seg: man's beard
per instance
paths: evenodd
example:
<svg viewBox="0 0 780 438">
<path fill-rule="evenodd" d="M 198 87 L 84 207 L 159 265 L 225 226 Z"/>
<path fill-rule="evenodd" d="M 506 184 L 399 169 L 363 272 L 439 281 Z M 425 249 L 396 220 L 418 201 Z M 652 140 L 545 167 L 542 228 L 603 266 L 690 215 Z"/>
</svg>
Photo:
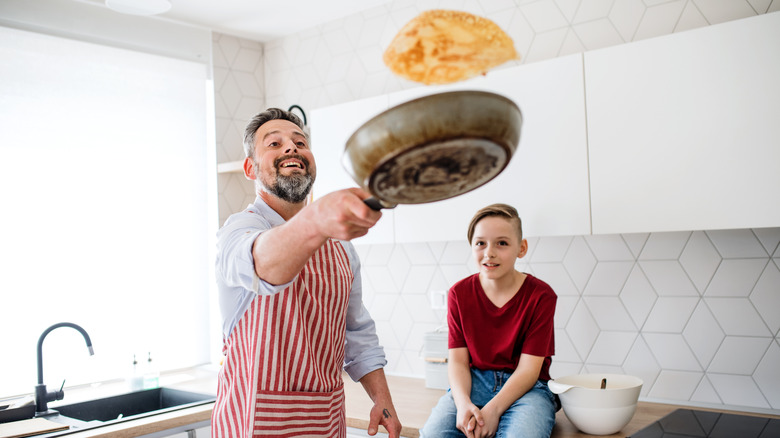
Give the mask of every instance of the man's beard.
<svg viewBox="0 0 780 438">
<path fill-rule="evenodd" d="M 299 203 L 305 200 L 311 190 L 315 178 L 308 172 L 309 165 L 308 160 L 301 156 L 294 156 L 303 162 L 307 170 L 307 173 L 303 174 L 295 173 L 291 175 L 283 175 L 279 173 L 279 164 L 280 162 L 291 157 L 286 156 L 275 160 L 274 167 L 277 173 L 272 177 L 273 181 L 269 184 L 261 178 L 256 179 L 259 188 L 281 199 L 290 203 Z M 259 166 L 255 162 L 255 168 L 256 174 L 259 174 Z"/>
</svg>

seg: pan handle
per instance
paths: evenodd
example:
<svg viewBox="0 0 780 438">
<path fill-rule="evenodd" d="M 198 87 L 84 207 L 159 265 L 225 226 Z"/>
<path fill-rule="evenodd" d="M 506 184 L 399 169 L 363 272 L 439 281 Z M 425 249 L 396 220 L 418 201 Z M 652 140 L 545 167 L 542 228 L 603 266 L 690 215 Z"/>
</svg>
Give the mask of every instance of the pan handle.
<svg viewBox="0 0 780 438">
<path fill-rule="evenodd" d="M 384 208 L 390 209 L 395 208 L 396 204 L 392 204 L 382 201 L 375 197 L 371 197 L 363 200 L 363 202 L 368 206 L 374 210 L 379 211 Z"/>
</svg>

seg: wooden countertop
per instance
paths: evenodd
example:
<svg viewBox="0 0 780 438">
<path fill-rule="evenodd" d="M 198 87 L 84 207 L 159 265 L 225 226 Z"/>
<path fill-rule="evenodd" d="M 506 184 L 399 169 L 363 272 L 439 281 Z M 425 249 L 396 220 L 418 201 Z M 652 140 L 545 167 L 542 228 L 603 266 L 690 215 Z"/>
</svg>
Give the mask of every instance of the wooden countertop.
<svg viewBox="0 0 780 438">
<path fill-rule="evenodd" d="M 412 378 L 386 375 L 394 405 L 402 423 L 402 436 L 412 438 L 419 437 L 419 429 L 423 426 L 436 402 L 446 392 L 442 390 L 426 388 L 424 379 Z M 369 413 L 373 403 L 360 383 L 353 382 L 345 373 L 343 378 L 345 387 L 347 426 L 362 429 L 367 429 L 369 421 Z M 379 430 L 385 432 L 384 427 Z"/>
<path fill-rule="evenodd" d="M 423 379 L 387 376 L 388 383 L 395 406 L 403 426 L 402 437 L 419 438 L 419 432 L 438 400 L 447 391 L 427 388 Z M 639 402 L 633 418 L 625 428 L 616 434 L 603 436 L 614 438 L 630 436 L 676 409 L 683 408 L 717 412 L 722 412 L 773 418 L 780 418 L 779 416 L 675 405 L 644 402 Z M 347 424 L 351 427 L 366 429 L 368 425 L 370 407 L 372 403 L 360 384 L 352 382 L 345 374 L 345 389 L 347 400 Z M 556 423 L 551 438 L 592 438 L 593 436 L 581 432 L 570 422 L 562 409 L 556 413 Z M 381 432 L 386 432 L 382 427 Z"/>
<path fill-rule="evenodd" d="M 104 426 L 65 435 L 69 438 L 130 438 L 199 423 L 199 427 L 205 427 L 210 420 L 213 403 L 207 404 L 124 422 Z M 409 438 L 418 438 L 420 429 L 427 419 L 433 407 L 446 391 L 426 388 L 424 379 L 388 375 L 387 378 L 395 406 L 403 426 L 402 436 Z M 645 402 L 639 402 L 636 413 L 629 424 L 620 432 L 606 437 L 616 438 L 629 436 L 678 408 L 688 408 L 707 411 L 724 412 L 773 418 L 780 418 L 778 416 Z M 362 429 L 367 429 L 372 402 L 359 383 L 353 382 L 345 373 L 344 378 L 345 389 L 347 426 Z M 208 394 L 216 394 L 216 373 L 212 370 L 194 369 L 161 378 L 161 385 L 186 390 Z M 556 414 L 556 424 L 553 430 L 552 438 L 578 438 L 593 437 L 577 430 L 561 410 Z M 79 398 L 85 397 L 86 390 L 73 390 L 67 392 L 70 397 L 68 402 L 74 402 Z M 382 427 L 380 432 L 386 432 Z"/>
<path fill-rule="evenodd" d="M 207 427 L 207 423 L 210 421 L 213 403 L 155 415 L 130 421 L 117 423 L 85 430 L 64 435 L 68 438 L 131 438 L 195 424 L 202 423 L 201 427 Z"/>
</svg>

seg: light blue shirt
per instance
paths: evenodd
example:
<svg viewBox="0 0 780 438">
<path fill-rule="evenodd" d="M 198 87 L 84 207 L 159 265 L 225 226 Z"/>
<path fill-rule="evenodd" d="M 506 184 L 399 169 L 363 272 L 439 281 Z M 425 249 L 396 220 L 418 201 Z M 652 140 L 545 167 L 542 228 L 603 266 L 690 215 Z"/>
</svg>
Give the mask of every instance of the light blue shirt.
<svg viewBox="0 0 780 438">
<path fill-rule="evenodd" d="M 280 285 L 272 285 L 259 278 L 255 273 L 252 252 L 252 245 L 260 233 L 285 223 L 284 219 L 264 202 L 261 198 L 257 197 L 254 204 L 247 207 L 244 211 L 231 215 L 217 234 L 217 249 L 216 276 L 219 295 L 219 302 L 223 318 L 223 336 L 227 338 L 251 304 L 257 295 L 272 295 L 282 291 L 296 280 Z M 346 317 L 346 333 L 344 369 L 355 382 L 371 371 L 384 367 L 387 363 L 383 348 L 379 345 L 374 321 L 369 314 L 362 301 L 362 290 L 359 259 L 353 245 L 347 241 L 340 241 L 347 253 L 354 278 L 350 294 Z"/>
</svg>

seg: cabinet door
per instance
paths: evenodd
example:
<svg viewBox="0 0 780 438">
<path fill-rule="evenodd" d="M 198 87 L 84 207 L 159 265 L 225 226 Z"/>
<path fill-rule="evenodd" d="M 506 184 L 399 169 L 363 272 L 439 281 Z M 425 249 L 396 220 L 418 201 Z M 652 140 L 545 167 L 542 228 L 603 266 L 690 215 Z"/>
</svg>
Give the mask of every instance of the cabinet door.
<svg viewBox="0 0 780 438">
<path fill-rule="evenodd" d="M 590 226 L 584 93 L 581 55 L 573 55 L 547 61 L 498 70 L 465 82 L 446 86 L 423 87 L 392 94 L 388 103 L 392 106 L 419 96 L 457 89 L 471 89 L 489 91 L 508 97 L 519 106 L 523 115 L 523 122 L 519 146 L 506 169 L 493 180 L 481 187 L 458 197 L 429 204 L 399 205 L 395 210 L 396 242 L 461 240 L 466 238 L 468 222 L 477 210 L 492 203 L 507 203 L 518 209 L 524 224 L 524 232 L 529 236 L 579 235 L 590 233 Z"/>
<path fill-rule="evenodd" d="M 585 69 L 594 233 L 612 233 L 764 227 L 780 226 L 780 204 L 777 200 L 780 181 L 780 14 L 774 13 L 586 53 Z"/>
<path fill-rule="evenodd" d="M 369 119 L 387 109 L 387 96 L 384 95 L 313 110 L 311 114 L 309 124 L 311 131 L 311 146 L 316 160 L 317 170 L 317 176 L 313 191 L 314 200 L 334 191 L 351 187 L 359 187 L 345 170 L 342 164 L 342 160 L 346 143 L 353 132 Z M 383 216 L 376 226 L 372 228 L 366 236 L 353 240 L 354 244 L 393 243 L 393 210 L 383 210 Z"/>
</svg>

